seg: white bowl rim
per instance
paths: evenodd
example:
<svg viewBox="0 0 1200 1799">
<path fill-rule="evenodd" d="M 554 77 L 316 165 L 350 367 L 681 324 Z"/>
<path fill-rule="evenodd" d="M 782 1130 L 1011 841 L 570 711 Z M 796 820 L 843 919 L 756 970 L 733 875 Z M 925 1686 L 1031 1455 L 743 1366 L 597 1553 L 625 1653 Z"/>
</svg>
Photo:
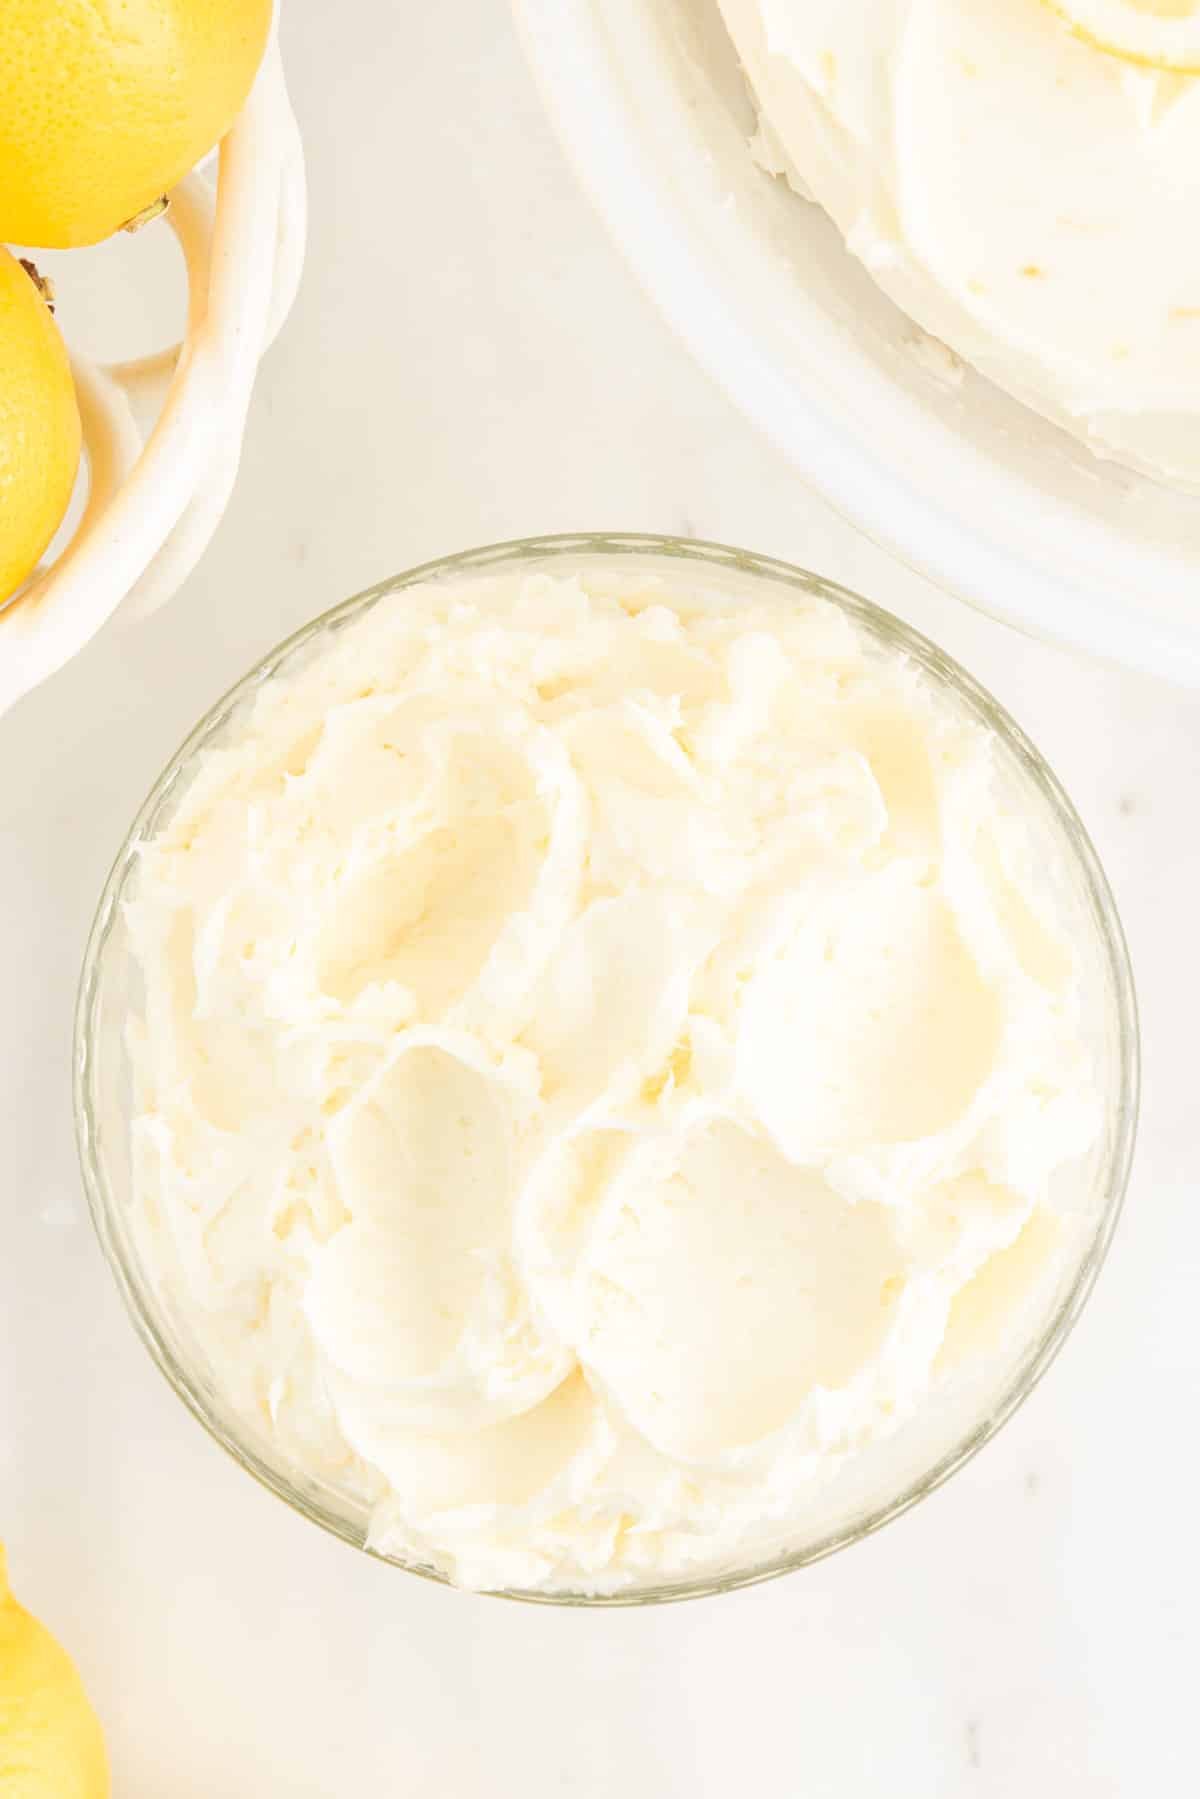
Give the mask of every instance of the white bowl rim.
<svg viewBox="0 0 1200 1799">
<path fill-rule="evenodd" d="M 664 133 L 687 138 L 689 105 L 659 80 L 654 91 L 673 109 L 666 120 L 635 104 L 607 29 L 605 0 L 512 0 L 514 15 L 545 104 L 576 174 L 642 283 L 693 355 L 818 493 L 868 537 L 957 597 L 1032 637 L 1084 651 L 1102 660 L 1200 687 L 1200 531 L 1192 554 L 1126 534 L 1109 519 L 1070 517 L 1032 481 L 1018 484 L 975 459 L 978 482 L 994 490 L 978 512 L 999 523 L 986 531 L 963 521 L 941 498 L 936 480 L 914 483 L 910 468 L 959 467 L 973 452 L 945 429 L 929 429 L 912 407 L 903 420 L 914 434 L 909 468 L 891 467 L 871 451 L 863 432 L 847 428 L 827 401 L 834 390 L 824 371 L 830 343 L 815 343 L 801 384 L 781 371 L 749 326 L 727 258 L 689 226 L 661 155 Z M 1181 617 L 1165 617 L 1138 604 L 1148 590 L 1169 594 Z M 694 156 L 691 173 L 713 186 L 713 205 L 719 204 L 719 174 Z M 850 398 L 855 405 L 879 398 L 862 382 Z M 1194 626 L 1186 619 L 1191 599 L 1197 608 Z"/>
</svg>

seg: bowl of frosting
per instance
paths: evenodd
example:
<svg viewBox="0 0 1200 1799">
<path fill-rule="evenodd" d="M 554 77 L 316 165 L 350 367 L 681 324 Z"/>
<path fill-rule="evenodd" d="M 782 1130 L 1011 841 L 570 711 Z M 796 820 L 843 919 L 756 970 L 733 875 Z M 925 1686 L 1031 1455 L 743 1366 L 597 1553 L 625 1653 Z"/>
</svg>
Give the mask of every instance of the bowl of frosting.
<svg viewBox="0 0 1200 1799">
<path fill-rule="evenodd" d="M 1128 0 L 779 0 L 513 0 L 536 75 L 575 167 L 646 285 L 692 350 L 813 486 L 870 535 L 962 597 L 1032 633 L 1192 684 L 1200 678 L 1200 237 L 1186 226 L 1200 200 L 1200 75 L 1136 58 L 1172 58 L 1172 33 L 1200 37 L 1191 7 L 1144 7 Z M 1119 30 L 1141 19 L 1148 45 Z"/>
<path fill-rule="evenodd" d="M 960 668 L 890 615 L 807 572 L 737 550 L 655 537 L 604 535 L 530 540 L 451 557 L 384 583 L 309 624 L 223 698 L 174 757 L 136 819 L 102 896 L 82 975 L 76 1043 L 76 1111 L 83 1174 L 101 1240 L 140 1335 L 184 1402 L 243 1466 L 308 1517 L 390 1563 L 470 1589 L 570 1603 L 630 1603 L 707 1594 L 790 1570 L 857 1540 L 928 1493 L 975 1452 L 1029 1392 L 1077 1318 L 1109 1244 L 1126 1182 L 1137 1108 L 1137 1032 L 1130 970 L 1111 894 L 1071 803 L 1016 725 Z"/>
</svg>

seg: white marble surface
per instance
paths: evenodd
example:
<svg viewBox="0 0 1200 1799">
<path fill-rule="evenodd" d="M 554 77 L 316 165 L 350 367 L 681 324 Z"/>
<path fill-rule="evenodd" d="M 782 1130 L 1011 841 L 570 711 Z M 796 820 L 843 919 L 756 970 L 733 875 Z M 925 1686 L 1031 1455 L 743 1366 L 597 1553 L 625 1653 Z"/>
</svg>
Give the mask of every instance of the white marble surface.
<svg viewBox="0 0 1200 1799">
<path fill-rule="evenodd" d="M 1192 1791 L 1200 1568 L 1196 1552 L 1200 1117 L 1196 1094 L 1199 700 L 1018 640 L 891 565 L 808 496 L 675 345 L 581 202 L 542 119 L 500 0 L 462 0 L 447 9 L 358 0 L 352 6 L 292 6 L 285 45 L 313 169 L 314 227 L 309 272 L 294 321 L 264 371 L 235 502 L 211 555 L 170 612 L 134 631 L 113 631 L 0 725 L 0 1521 L 20 1587 L 75 1648 L 110 1730 L 118 1799 L 340 1799 L 362 1793 L 488 1799 L 495 1795 L 717 1799 L 729 1794 L 1087 1799 Z M 688 530 L 782 554 L 843 579 L 915 621 L 985 679 L 1042 745 L 1075 797 L 1107 863 L 1132 941 L 1144 1017 L 1146 1091 L 1136 1172 L 1113 1256 L 1080 1329 L 1033 1400 L 974 1464 L 918 1510 L 851 1553 L 769 1587 L 698 1605 L 611 1615 L 539 1611 L 443 1592 L 380 1568 L 302 1523 L 225 1459 L 171 1396 L 130 1332 L 85 1217 L 71 1135 L 67 1061 L 74 980 L 95 895 L 129 817 L 160 764 L 206 704 L 284 631 L 372 579 L 451 548 L 523 532 L 582 527 Z"/>
</svg>

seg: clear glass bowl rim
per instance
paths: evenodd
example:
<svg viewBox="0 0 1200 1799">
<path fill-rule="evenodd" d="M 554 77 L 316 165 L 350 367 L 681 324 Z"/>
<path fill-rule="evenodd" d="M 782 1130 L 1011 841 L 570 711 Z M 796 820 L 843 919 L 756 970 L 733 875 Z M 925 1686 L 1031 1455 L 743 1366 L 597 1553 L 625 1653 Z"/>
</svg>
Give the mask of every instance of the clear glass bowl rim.
<svg viewBox="0 0 1200 1799">
<path fill-rule="evenodd" d="M 368 1544 L 363 1527 L 298 1490 L 283 1469 L 268 1462 L 217 1412 L 191 1370 L 181 1365 L 159 1325 L 152 1292 L 124 1248 L 115 1222 L 120 1200 L 108 1185 L 90 1087 L 98 1046 L 95 1025 L 103 957 L 116 919 L 122 890 L 139 848 L 196 756 L 252 691 L 313 640 L 366 611 L 383 598 L 423 581 L 514 565 L 540 565 L 559 557 L 617 561 L 625 557 L 697 564 L 796 589 L 832 602 L 882 644 L 908 657 L 994 731 L 1046 801 L 1074 854 L 1104 950 L 1116 1017 L 1118 1077 L 1110 1155 L 1104 1172 L 1106 1193 L 1095 1226 L 1066 1294 L 995 1403 L 956 1445 L 894 1497 L 826 1537 L 762 1563 L 689 1579 L 608 1593 L 496 1590 L 491 1596 L 542 1604 L 605 1608 L 658 1604 L 730 1592 L 796 1571 L 867 1537 L 935 1491 L 977 1453 L 1025 1401 L 1056 1357 L 1087 1302 L 1114 1236 L 1128 1182 L 1136 1136 L 1140 1088 L 1140 1044 L 1136 997 L 1129 954 L 1113 895 L 1091 840 L 1066 792 L 1030 740 L 1002 706 L 951 657 L 900 619 L 845 587 L 791 563 L 716 542 L 644 533 L 583 531 L 513 539 L 434 559 L 374 585 L 322 613 L 273 648 L 213 705 L 171 758 L 138 811 L 107 877 L 88 939 L 77 995 L 73 1056 L 73 1104 L 78 1155 L 94 1229 L 137 1334 L 173 1390 L 214 1439 L 255 1479 L 304 1517 L 386 1565 L 444 1586 L 453 1585 L 443 1574 L 383 1554 Z"/>
</svg>

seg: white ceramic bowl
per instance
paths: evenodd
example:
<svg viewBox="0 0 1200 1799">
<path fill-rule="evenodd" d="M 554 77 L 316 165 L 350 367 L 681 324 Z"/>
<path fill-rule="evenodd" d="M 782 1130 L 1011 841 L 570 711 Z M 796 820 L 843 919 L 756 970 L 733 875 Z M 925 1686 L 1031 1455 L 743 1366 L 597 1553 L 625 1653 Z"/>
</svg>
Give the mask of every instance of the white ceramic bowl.
<svg viewBox="0 0 1200 1799">
<path fill-rule="evenodd" d="M 1102 657 L 1200 686 L 1200 497 L 1183 495 L 1106 462 L 969 370 L 959 386 L 946 383 L 917 328 L 880 293 L 825 215 L 758 170 L 747 148 L 755 113 L 715 0 L 514 0 L 514 8 L 549 108 L 586 188 L 673 326 L 733 398 L 835 507 L 876 540 L 953 592 L 1030 633 L 1078 646 Z"/>
<path fill-rule="evenodd" d="M 79 652 L 120 608 L 130 617 L 143 617 L 178 592 L 206 549 L 231 497 L 258 364 L 289 314 L 301 274 L 306 230 L 305 172 L 298 127 L 289 102 L 275 29 L 251 94 L 221 147 L 216 188 L 194 170 L 170 193 L 168 218 L 187 268 L 188 310 L 180 342 L 131 361 L 101 365 L 76 351 L 71 359 L 83 427 L 83 455 L 73 503 L 43 565 L 11 601 L 0 605 L 0 715 Z"/>
</svg>

